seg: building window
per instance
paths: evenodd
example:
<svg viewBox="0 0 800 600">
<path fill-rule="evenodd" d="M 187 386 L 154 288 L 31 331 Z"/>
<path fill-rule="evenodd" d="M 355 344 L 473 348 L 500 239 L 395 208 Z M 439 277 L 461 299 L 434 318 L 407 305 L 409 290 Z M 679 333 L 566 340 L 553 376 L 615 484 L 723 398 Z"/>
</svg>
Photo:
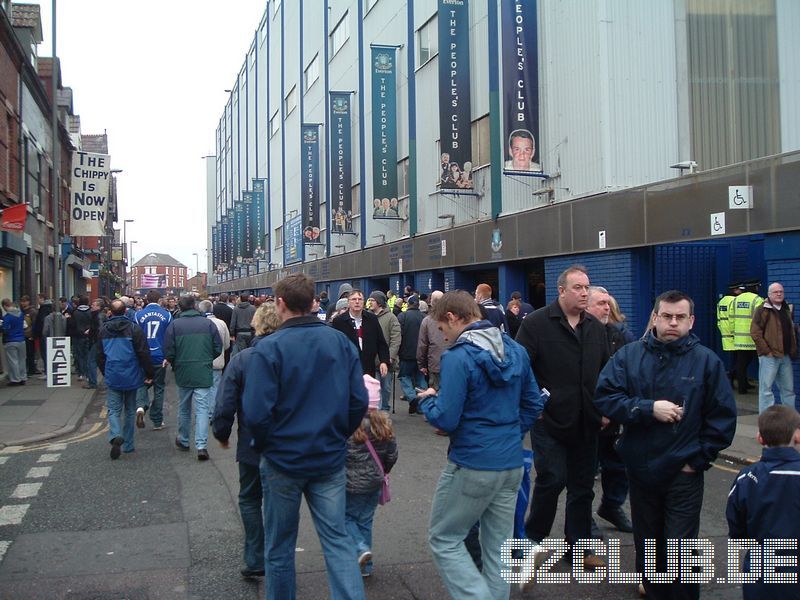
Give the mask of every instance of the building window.
<svg viewBox="0 0 800 600">
<path fill-rule="evenodd" d="M 473 164 L 473 168 L 490 164 L 491 163 L 490 140 L 490 120 L 488 114 L 472 122 L 471 127 L 472 154 Z"/>
<path fill-rule="evenodd" d="M 262 44 L 264 43 L 267 37 L 267 32 L 268 30 L 266 20 L 265 20 L 262 24 L 260 28 L 260 40 Z"/>
<path fill-rule="evenodd" d="M 366 8 L 365 13 L 369 12 L 378 2 L 378 0 L 366 0 Z"/>
<path fill-rule="evenodd" d="M 273 10 L 272 15 L 273 13 L 273 17 L 278 13 L 280 9 L 282 4 L 282 0 L 273 0 L 272 4 Z"/>
<path fill-rule="evenodd" d="M 417 67 L 422 66 L 438 54 L 438 15 L 434 15 L 431 19 L 424 24 L 417 32 L 416 40 L 417 42 Z"/>
<path fill-rule="evenodd" d="M 283 243 L 283 226 L 278 226 L 280 227 L 275 228 L 275 232 L 274 236 L 275 244 L 274 248 L 276 249 L 281 247 Z"/>
<path fill-rule="evenodd" d="M 316 54 L 304 71 L 304 91 L 307 91 L 319 78 L 320 73 L 319 60 L 319 54 Z"/>
<path fill-rule="evenodd" d="M 284 112 L 287 116 L 296 108 L 297 104 L 297 87 L 295 84 L 290 90 L 286 96 L 284 100 Z"/>
<path fill-rule="evenodd" d="M 38 293 L 44 289 L 43 272 L 42 273 L 43 254 L 40 252 L 34 252 L 34 269 L 35 279 L 37 286 L 36 293 Z"/>
<path fill-rule="evenodd" d="M 333 57 L 342 47 L 350 37 L 349 28 L 349 10 L 336 25 L 331 34 L 331 57 Z"/>
<path fill-rule="evenodd" d="M 280 122 L 279 111 L 277 108 L 270 118 L 269 123 L 269 137 L 271 138 L 279 131 L 280 127 Z"/>
</svg>

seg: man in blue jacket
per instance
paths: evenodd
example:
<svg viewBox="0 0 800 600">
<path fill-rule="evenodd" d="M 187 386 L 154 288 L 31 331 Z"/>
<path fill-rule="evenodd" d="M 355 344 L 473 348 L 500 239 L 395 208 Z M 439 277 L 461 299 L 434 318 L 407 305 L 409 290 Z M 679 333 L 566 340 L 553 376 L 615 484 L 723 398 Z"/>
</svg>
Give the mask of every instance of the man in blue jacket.
<svg viewBox="0 0 800 600">
<path fill-rule="evenodd" d="M 431 425 L 450 434 L 448 462 L 438 482 L 431 511 L 429 542 L 439 572 L 452 598 L 508 598 L 509 584 L 501 577 L 500 548 L 505 540 L 512 537 L 515 506 L 523 472 L 523 439 L 543 410 L 543 403 L 525 349 L 487 320 L 482 320 L 479 307 L 466 291 L 447 292 L 435 305 L 432 315 L 447 340 L 454 343 L 441 357 L 441 386 L 438 393 L 431 387 L 421 394 L 420 407 Z M 480 540 L 482 555 L 482 570 L 477 569 L 463 541 L 476 521 L 480 523 Z"/>
<path fill-rule="evenodd" d="M 295 596 L 295 551 L 301 496 L 309 504 L 324 554 L 331 597 L 359 600 L 365 596 L 355 548 L 345 528 L 346 441 L 360 424 L 369 403 L 356 346 L 343 334 L 309 314 L 314 296 L 314 282 L 302 273 L 289 276 L 275 284 L 276 309 L 282 322 L 278 330 L 256 346 L 247 366 L 243 402 L 245 421 L 253 436 L 253 447 L 261 453 L 261 473 L 264 501 L 266 600 L 292 600 Z M 314 369 L 312 365 L 325 365 L 325 369 Z"/>
<path fill-rule="evenodd" d="M 96 346 L 98 366 L 103 374 L 107 387 L 107 400 L 109 431 L 109 439 L 112 446 L 110 456 L 114 460 L 120 457 L 120 450 L 127 453 L 134 451 L 134 422 L 136 406 L 136 394 L 141 385 L 152 382 L 153 370 L 150 354 L 143 331 L 126 317 L 126 305 L 118 299 L 111 302 L 111 311 L 112 317 L 105 322 L 100 330 Z M 123 410 L 125 414 L 124 427 L 120 423 Z"/>
<path fill-rule="evenodd" d="M 694 323 L 694 303 L 686 293 L 674 290 L 663 293 L 656 299 L 652 317 L 652 329 L 643 340 L 626 345 L 617 351 L 601 372 L 594 403 L 601 414 L 624 426 L 617 448 L 628 471 L 637 571 L 644 573 L 644 539 L 656 539 L 656 565 L 658 572 L 665 572 L 666 539 L 697 538 L 704 486 L 704 473 L 722 450 L 730 445 L 736 429 L 736 407 L 733 393 L 722 362 L 712 351 L 702 346 L 691 330 Z M 677 583 L 658 586 L 643 578 L 644 591 L 652 598 L 699 598 L 699 584 Z"/>
</svg>

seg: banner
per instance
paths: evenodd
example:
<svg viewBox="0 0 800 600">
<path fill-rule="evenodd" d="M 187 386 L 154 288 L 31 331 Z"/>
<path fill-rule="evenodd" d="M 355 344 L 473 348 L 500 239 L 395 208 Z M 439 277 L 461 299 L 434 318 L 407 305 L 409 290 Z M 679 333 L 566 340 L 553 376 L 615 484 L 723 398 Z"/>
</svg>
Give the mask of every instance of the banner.
<svg viewBox="0 0 800 600">
<path fill-rule="evenodd" d="M 166 288 L 166 281 L 167 277 L 166 274 L 142 274 L 140 277 L 140 288 Z"/>
<path fill-rule="evenodd" d="M 330 126 L 331 144 L 331 163 L 329 169 L 330 176 L 331 212 L 331 231 L 338 234 L 353 233 L 352 210 L 352 152 L 351 119 L 351 92 L 331 92 L 330 97 L 331 122 Z"/>
<path fill-rule="evenodd" d="M 111 246 L 111 261 L 120 261 L 124 260 L 123 245 L 116 244 Z"/>
<path fill-rule="evenodd" d="M 226 215 L 221 218 L 222 237 L 221 235 L 221 262 L 227 265 L 231 262 L 231 254 L 232 254 L 229 242 L 230 242 L 230 230 L 229 217 Z"/>
<path fill-rule="evenodd" d="M 105 229 L 108 205 L 109 180 L 111 175 L 110 162 L 110 156 L 106 155 L 76 151 L 73 156 L 72 165 L 71 190 L 72 198 L 70 215 L 71 219 L 69 234 L 73 236 L 105 236 Z"/>
<path fill-rule="evenodd" d="M 440 188 L 445 189 L 473 189 L 472 173 L 470 73 L 469 28 L 469 9 L 467 0 L 438 0 L 439 66 L 439 75 L 440 161 Z"/>
<path fill-rule="evenodd" d="M 373 160 L 372 213 L 373 219 L 399 219 L 397 173 L 397 109 L 396 86 L 396 49 L 392 47 L 377 47 L 372 47 L 372 154 Z"/>
<path fill-rule="evenodd" d="M 539 132 L 539 116 L 537 5 L 536 0 L 501 0 L 503 97 L 505 122 L 504 133 L 505 154 L 504 171 L 542 172 L 541 161 L 537 159 L 537 143 Z"/>
<path fill-rule="evenodd" d="M 234 215 L 233 219 L 234 225 L 234 251 L 233 255 L 238 263 L 240 262 L 243 255 L 244 237 L 244 219 L 243 204 L 241 200 L 236 200 L 234 203 Z"/>
<path fill-rule="evenodd" d="M 215 270 L 220 261 L 219 258 L 219 230 L 220 232 L 219 221 L 217 224 L 212 226 L 212 247 L 211 251 L 212 261 L 211 263 Z"/>
<path fill-rule="evenodd" d="M 253 231 L 254 227 L 253 202 L 253 195 L 252 191 L 242 191 L 243 234 L 242 255 L 243 259 L 252 259 L 254 247 Z"/>
<path fill-rule="evenodd" d="M 27 212 L 27 204 L 23 203 L 3 209 L 0 219 L 0 229 L 4 231 L 23 231 L 25 227 Z"/>
<path fill-rule="evenodd" d="M 302 215 L 299 215 L 285 222 L 284 242 L 283 246 L 284 254 L 284 266 L 301 261 L 303 257 L 302 253 L 303 239 L 303 224 L 304 220 Z"/>
<path fill-rule="evenodd" d="M 319 135 L 319 125 L 302 125 L 302 168 L 301 185 L 303 236 L 304 243 L 320 244 L 320 220 L 319 216 L 320 204 L 319 159 L 320 154 Z"/>
<path fill-rule="evenodd" d="M 252 199 L 253 197 L 252 217 L 254 225 L 253 232 L 253 242 L 254 256 L 266 256 L 266 252 L 269 248 L 264 247 L 265 241 L 265 237 L 268 233 L 266 227 L 265 179 L 252 179 Z"/>
</svg>

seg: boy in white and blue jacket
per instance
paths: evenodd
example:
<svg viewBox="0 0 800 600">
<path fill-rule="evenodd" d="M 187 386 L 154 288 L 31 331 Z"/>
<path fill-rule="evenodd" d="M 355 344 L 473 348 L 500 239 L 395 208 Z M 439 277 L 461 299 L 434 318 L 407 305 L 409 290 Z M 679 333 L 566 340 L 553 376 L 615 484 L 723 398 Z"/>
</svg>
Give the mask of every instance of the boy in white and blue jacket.
<svg viewBox="0 0 800 600">
<path fill-rule="evenodd" d="M 726 515 L 729 527 L 729 538 L 757 540 L 762 547 L 762 557 L 766 554 L 765 540 L 782 540 L 795 547 L 790 550 L 776 550 L 780 562 L 791 562 L 794 566 L 778 567 L 773 568 L 780 578 L 794 583 L 763 583 L 763 577 L 767 574 L 764 569 L 758 583 L 743 584 L 743 597 L 747 600 L 800 600 L 798 541 L 800 537 L 800 450 L 800 414 L 792 408 L 784 405 L 773 405 L 764 411 L 758 418 L 759 431 L 757 439 L 764 447 L 761 460 L 742 470 L 733 483 L 728 499 Z M 750 572 L 756 568 L 750 565 L 751 556 L 748 552 L 742 572 Z"/>
</svg>

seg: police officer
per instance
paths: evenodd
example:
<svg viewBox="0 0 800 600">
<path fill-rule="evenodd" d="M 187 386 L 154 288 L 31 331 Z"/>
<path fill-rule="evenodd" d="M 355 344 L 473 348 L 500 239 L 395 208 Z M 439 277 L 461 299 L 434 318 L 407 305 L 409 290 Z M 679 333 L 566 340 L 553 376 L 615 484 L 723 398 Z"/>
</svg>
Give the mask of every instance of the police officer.
<svg viewBox="0 0 800 600">
<path fill-rule="evenodd" d="M 728 317 L 733 323 L 733 340 L 735 359 L 735 371 L 739 394 L 746 394 L 750 388 L 747 377 L 747 370 L 750 363 L 756 355 L 754 342 L 750 334 L 750 326 L 754 312 L 764 301 L 757 293 L 760 282 L 756 280 L 750 280 L 741 283 L 738 288 L 740 293 L 729 307 Z"/>
<path fill-rule="evenodd" d="M 734 300 L 742 291 L 738 289 L 739 283 L 731 283 L 728 287 L 728 293 L 720 299 L 717 305 L 717 324 L 721 337 L 722 350 L 725 352 L 732 352 L 736 349 L 734 348 L 733 321 L 729 315 L 729 311 Z M 728 376 L 732 383 L 734 376 L 734 368 L 728 369 Z M 729 361 L 726 357 L 725 363 L 729 365 Z"/>
</svg>

